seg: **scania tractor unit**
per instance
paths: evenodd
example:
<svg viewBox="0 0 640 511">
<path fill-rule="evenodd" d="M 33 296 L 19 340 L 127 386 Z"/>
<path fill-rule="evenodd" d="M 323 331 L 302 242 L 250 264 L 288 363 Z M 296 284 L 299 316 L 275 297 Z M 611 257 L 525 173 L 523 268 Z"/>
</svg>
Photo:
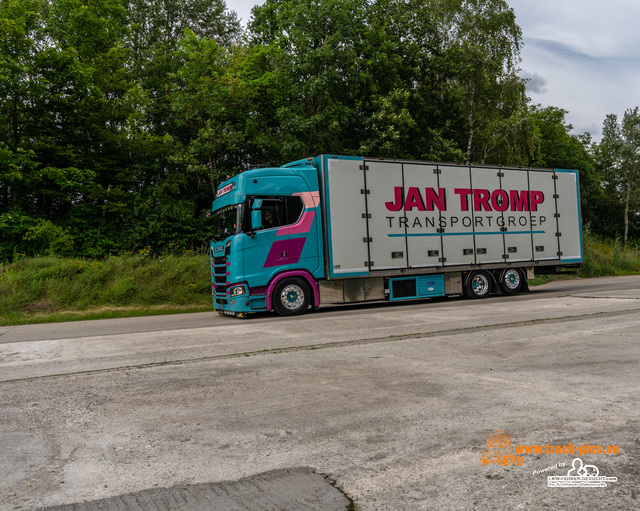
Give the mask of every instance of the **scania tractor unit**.
<svg viewBox="0 0 640 511">
<path fill-rule="evenodd" d="M 211 211 L 217 223 L 211 246 L 212 302 L 218 313 L 240 317 L 256 312 L 273 310 L 282 315 L 295 315 L 324 304 L 340 304 L 380 300 L 403 301 L 464 294 L 468 298 L 483 298 L 496 291 L 509 296 L 525 289 L 536 268 L 550 272 L 563 267 L 579 267 L 583 260 L 578 172 L 572 170 L 496 167 L 322 155 L 277 167 L 247 170 L 220 184 Z"/>
</svg>

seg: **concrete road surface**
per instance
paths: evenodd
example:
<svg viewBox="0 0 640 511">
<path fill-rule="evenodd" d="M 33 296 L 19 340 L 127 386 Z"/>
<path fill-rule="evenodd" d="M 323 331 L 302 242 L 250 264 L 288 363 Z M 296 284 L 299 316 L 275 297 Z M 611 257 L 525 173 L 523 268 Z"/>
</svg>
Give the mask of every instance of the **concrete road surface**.
<svg viewBox="0 0 640 511">
<path fill-rule="evenodd" d="M 482 300 L 447 299 L 400 305 L 391 304 L 328 308 L 293 319 L 264 314 L 245 321 L 204 314 L 0 328 L 0 510 L 33 509 L 99 501 L 105 506 L 142 495 L 167 495 L 168 509 L 183 509 L 179 496 L 228 487 L 261 487 L 270 509 L 304 509 L 315 497 L 360 510 L 505 509 L 640 509 L 640 277 L 613 278 L 554 282 L 513 298 L 497 296 Z M 310 477 L 294 485 L 293 494 L 280 493 L 279 481 L 290 477 Z"/>
</svg>

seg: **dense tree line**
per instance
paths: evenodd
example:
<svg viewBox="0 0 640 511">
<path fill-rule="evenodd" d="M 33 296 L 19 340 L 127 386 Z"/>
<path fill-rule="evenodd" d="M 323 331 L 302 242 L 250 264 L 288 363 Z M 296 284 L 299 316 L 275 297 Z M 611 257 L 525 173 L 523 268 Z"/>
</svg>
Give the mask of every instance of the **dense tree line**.
<svg viewBox="0 0 640 511">
<path fill-rule="evenodd" d="M 640 236 L 638 212 L 638 111 L 629 111 L 620 125 L 613 115 L 606 119 L 602 144 L 593 144 L 588 135 L 573 136 L 562 109 L 532 105 L 526 94 L 524 81 L 517 76 L 523 35 L 506 0 L 268 0 L 255 10 L 246 30 L 220 0 L 0 0 L 0 260 L 7 261 L 18 255 L 55 254 L 94 257 L 146 249 L 160 252 L 201 249 L 209 236 L 206 214 L 219 181 L 249 166 L 281 163 L 320 153 L 348 154 L 444 161 L 581 169 L 583 219 L 597 233 L 634 239 Z"/>
</svg>

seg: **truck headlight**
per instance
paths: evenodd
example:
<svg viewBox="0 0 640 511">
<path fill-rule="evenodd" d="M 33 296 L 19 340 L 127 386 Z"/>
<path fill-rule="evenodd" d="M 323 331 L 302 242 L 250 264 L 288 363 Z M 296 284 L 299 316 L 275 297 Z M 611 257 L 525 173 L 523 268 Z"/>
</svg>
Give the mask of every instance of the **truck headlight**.
<svg viewBox="0 0 640 511">
<path fill-rule="evenodd" d="M 236 296 L 243 295 L 245 291 L 243 286 L 235 286 L 231 288 L 230 293 L 231 296 Z"/>
</svg>

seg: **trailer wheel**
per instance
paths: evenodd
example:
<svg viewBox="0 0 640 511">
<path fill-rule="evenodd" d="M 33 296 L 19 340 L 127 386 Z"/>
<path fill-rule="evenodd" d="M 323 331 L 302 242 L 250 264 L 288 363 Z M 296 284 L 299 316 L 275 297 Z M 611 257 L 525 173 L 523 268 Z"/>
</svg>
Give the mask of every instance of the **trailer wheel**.
<svg viewBox="0 0 640 511">
<path fill-rule="evenodd" d="M 277 313 L 284 316 L 291 316 L 301 314 L 308 308 L 311 298 L 311 291 L 307 283 L 303 280 L 299 278 L 284 279 L 275 286 L 273 296 L 273 306 Z"/>
<path fill-rule="evenodd" d="M 504 295 L 512 295 L 521 291 L 525 281 L 522 272 L 516 268 L 510 268 L 501 271 L 499 278 L 499 285 L 501 290 Z"/>
<path fill-rule="evenodd" d="M 485 298 L 490 294 L 491 288 L 491 277 L 486 271 L 474 271 L 469 274 L 463 290 L 464 294 L 467 298 Z"/>
</svg>

